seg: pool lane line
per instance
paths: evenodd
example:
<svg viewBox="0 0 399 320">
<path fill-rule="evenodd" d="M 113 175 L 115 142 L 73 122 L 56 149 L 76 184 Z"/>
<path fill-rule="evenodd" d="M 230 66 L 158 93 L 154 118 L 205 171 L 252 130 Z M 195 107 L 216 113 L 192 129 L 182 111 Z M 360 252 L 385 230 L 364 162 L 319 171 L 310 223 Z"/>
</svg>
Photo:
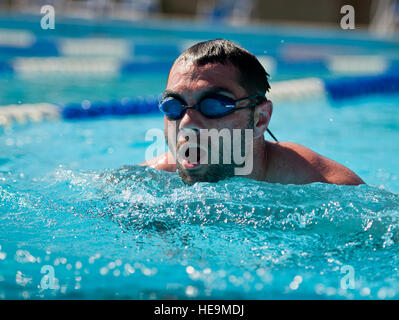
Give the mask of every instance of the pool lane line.
<svg viewBox="0 0 399 320">
<path fill-rule="evenodd" d="M 125 98 L 118 100 L 113 100 L 106 102 L 85 100 L 79 103 L 55 104 L 46 103 L 0 106 L 0 126 L 12 125 L 14 123 L 24 123 L 28 121 L 39 122 L 48 119 L 90 119 L 107 116 L 121 116 L 147 114 L 155 113 L 159 112 L 158 107 L 158 96 L 153 96 L 130 98 Z M 343 77 L 323 79 L 321 78 L 305 78 L 301 79 L 276 82 L 271 82 L 271 91 L 266 96 L 274 102 L 297 101 L 306 100 L 329 99 L 333 102 L 351 98 L 376 94 L 394 94 L 399 93 L 399 73 L 395 72 L 381 75 L 354 77 Z"/>
<path fill-rule="evenodd" d="M 0 60 L 0 74 L 9 73 L 19 76 L 30 75 L 34 76 L 38 74 L 60 76 L 68 75 L 85 77 L 96 76 L 100 74 L 113 76 L 138 74 L 141 73 L 160 73 L 164 74 L 168 72 L 173 64 L 174 59 L 166 55 L 162 58 L 141 56 L 127 59 L 111 56 L 84 56 L 40 57 L 17 57 L 10 59 Z M 381 75 L 394 72 L 399 70 L 399 60 L 391 59 L 387 59 L 381 56 L 331 56 L 325 60 L 299 61 L 279 60 L 273 57 L 265 55 L 258 55 L 257 57 L 269 74 L 311 74 L 343 76 L 354 76 Z"/>
</svg>

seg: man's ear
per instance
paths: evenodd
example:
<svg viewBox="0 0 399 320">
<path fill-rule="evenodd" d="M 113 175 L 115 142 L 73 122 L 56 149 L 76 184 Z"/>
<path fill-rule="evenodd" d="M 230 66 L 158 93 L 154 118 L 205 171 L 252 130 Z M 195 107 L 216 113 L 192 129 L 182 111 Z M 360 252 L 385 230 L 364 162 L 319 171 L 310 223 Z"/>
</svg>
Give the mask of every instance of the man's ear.
<svg viewBox="0 0 399 320">
<path fill-rule="evenodd" d="M 273 105 L 271 101 L 267 100 L 258 105 L 255 109 L 254 116 L 254 139 L 265 136 L 264 135 L 264 133 L 267 129 L 272 115 L 273 109 Z"/>
</svg>

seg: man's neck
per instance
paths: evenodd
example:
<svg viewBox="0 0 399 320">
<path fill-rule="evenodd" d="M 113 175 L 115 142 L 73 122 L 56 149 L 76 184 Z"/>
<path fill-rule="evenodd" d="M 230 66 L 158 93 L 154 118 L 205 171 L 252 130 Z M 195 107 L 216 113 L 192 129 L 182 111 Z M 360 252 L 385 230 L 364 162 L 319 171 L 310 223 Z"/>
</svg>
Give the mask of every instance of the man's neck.
<svg viewBox="0 0 399 320">
<path fill-rule="evenodd" d="M 262 138 L 254 140 L 253 149 L 253 168 L 252 173 L 247 177 L 249 178 L 262 181 L 267 181 L 268 171 L 268 156 L 269 158 L 268 149 L 268 142 Z"/>
</svg>

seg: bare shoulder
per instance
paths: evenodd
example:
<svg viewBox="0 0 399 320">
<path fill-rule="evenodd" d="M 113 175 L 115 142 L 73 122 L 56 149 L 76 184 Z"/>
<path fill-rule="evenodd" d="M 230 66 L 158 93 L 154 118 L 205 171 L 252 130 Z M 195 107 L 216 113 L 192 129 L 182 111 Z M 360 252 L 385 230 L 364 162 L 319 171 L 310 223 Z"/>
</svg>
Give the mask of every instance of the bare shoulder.
<svg viewBox="0 0 399 320">
<path fill-rule="evenodd" d="M 166 153 L 160 155 L 156 157 L 144 162 L 139 165 L 142 166 L 149 166 L 157 170 L 161 170 L 171 172 L 175 172 L 176 170 L 176 165 L 173 156 L 170 152 L 166 152 Z"/>
<path fill-rule="evenodd" d="M 282 162 L 280 168 L 284 169 L 287 174 L 286 179 L 295 181 L 291 183 L 305 183 L 320 182 L 343 185 L 355 185 L 364 184 L 364 181 L 352 171 L 343 165 L 333 160 L 319 154 L 306 147 L 298 144 L 286 142 L 281 142 L 279 143 L 271 143 L 274 156 L 273 162 L 280 161 Z"/>
</svg>

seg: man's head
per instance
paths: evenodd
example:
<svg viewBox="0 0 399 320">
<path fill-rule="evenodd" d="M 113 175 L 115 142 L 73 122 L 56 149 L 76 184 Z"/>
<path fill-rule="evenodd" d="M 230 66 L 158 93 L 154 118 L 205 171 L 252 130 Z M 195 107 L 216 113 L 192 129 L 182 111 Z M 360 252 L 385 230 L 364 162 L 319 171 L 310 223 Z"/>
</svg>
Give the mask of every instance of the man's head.
<svg viewBox="0 0 399 320">
<path fill-rule="evenodd" d="M 255 56 L 243 48 L 227 40 L 217 39 L 198 43 L 183 52 L 177 59 L 170 70 L 166 89 L 164 93 L 164 98 L 169 97 L 177 98 L 186 106 L 194 106 L 206 97 L 216 94 L 234 100 L 250 97 L 264 97 L 270 87 L 267 79 L 268 75 Z M 216 119 L 206 117 L 197 110 L 188 108 L 180 120 L 172 120 L 165 117 L 165 135 L 171 152 L 175 155 L 177 167 L 180 175 L 185 182 L 190 183 L 198 181 L 217 181 L 234 175 L 234 170 L 238 165 L 234 160 L 232 148 L 228 149 L 230 153 L 226 157 L 231 159 L 230 163 L 223 163 L 226 142 L 230 145 L 231 141 L 220 141 L 216 151 L 220 154 L 218 163 L 214 164 L 210 159 L 211 153 L 215 151 L 214 145 L 209 141 L 204 145 L 199 138 L 193 143 L 191 138 L 188 144 L 187 130 L 199 134 L 201 129 L 214 129 L 219 130 L 226 129 L 230 132 L 236 130 L 253 129 L 253 140 L 262 138 L 270 120 L 272 109 L 272 102 L 262 99 L 249 98 L 237 103 L 237 111 Z M 193 152 L 201 156 L 205 154 L 207 161 L 202 158 L 198 157 L 198 163 L 194 163 L 186 158 Z M 240 143 L 243 150 L 244 144 L 244 133 L 242 132 Z M 173 135 L 177 135 L 177 143 L 169 138 Z M 189 144 L 194 148 L 187 148 Z"/>
</svg>

